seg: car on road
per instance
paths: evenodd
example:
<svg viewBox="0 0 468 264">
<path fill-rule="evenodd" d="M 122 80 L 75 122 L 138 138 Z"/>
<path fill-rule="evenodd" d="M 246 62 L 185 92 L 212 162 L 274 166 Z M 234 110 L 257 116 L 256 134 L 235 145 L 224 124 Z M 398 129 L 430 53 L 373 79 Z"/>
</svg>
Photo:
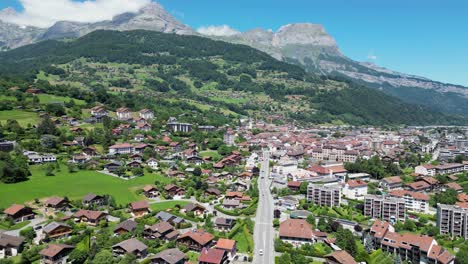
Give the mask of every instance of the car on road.
<svg viewBox="0 0 468 264">
<path fill-rule="evenodd" d="M 263 256 L 261 255 L 263 255 L 263 250 L 261 248 L 259 251 L 259 255 Z"/>
</svg>

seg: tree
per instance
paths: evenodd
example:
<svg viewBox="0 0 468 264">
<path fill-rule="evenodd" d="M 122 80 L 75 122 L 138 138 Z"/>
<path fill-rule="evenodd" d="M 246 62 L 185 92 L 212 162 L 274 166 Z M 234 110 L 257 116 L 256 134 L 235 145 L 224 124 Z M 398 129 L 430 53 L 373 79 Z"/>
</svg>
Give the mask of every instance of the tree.
<svg viewBox="0 0 468 264">
<path fill-rule="evenodd" d="M 290 264 L 291 262 L 291 255 L 288 253 L 284 253 L 279 257 L 278 262 L 278 263 L 285 264 Z"/>
<path fill-rule="evenodd" d="M 4 152 L 0 152 L 0 181 L 4 183 L 15 183 L 27 180 L 31 174 L 29 168 L 28 162 L 24 156 L 20 154 L 16 154 L 13 156 L 9 153 Z"/>
<path fill-rule="evenodd" d="M 306 220 L 310 225 L 314 226 L 316 225 L 316 221 L 314 215 L 311 214 L 307 216 Z"/>
<path fill-rule="evenodd" d="M 348 252 L 350 255 L 355 256 L 357 253 L 357 246 L 353 235 L 352 232 L 346 229 L 342 228 L 340 228 L 336 234 L 336 244 L 342 249 Z"/>
<path fill-rule="evenodd" d="M 328 227 L 328 225 L 326 219 L 324 217 L 320 217 L 318 222 L 317 227 L 320 231 L 325 232 L 329 232 Z"/>
<path fill-rule="evenodd" d="M 456 263 L 461 264 L 468 264 L 468 243 L 465 242 L 460 248 L 458 252 L 456 254 Z"/>
<path fill-rule="evenodd" d="M 113 256 L 111 252 L 107 250 L 101 250 L 100 252 L 96 254 L 92 263 L 95 264 L 114 264 L 115 262 Z"/>
<path fill-rule="evenodd" d="M 414 221 L 409 219 L 406 219 L 403 225 L 404 230 L 406 230 L 412 232 L 416 230 L 417 228 L 417 227 Z"/>
<path fill-rule="evenodd" d="M 447 204 L 452 205 L 456 203 L 458 198 L 457 199 L 458 195 L 457 191 L 451 188 L 450 188 L 446 190 L 446 191 L 434 196 L 435 200 L 436 203 Z"/>
<path fill-rule="evenodd" d="M 394 259 L 394 264 L 402 264 L 402 260 L 400 254 L 396 253 Z"/>
<path fill-rule="evenodd" d="M 302 182 L 300 185 L 300 186 L 299 190 L 301 194 L 307 194 L 308 182 Z"/>
<path fill-rule="evenodd" d="M 74 249 L 70 254 L 69 256 L 69 260 L 74 264 L 80 264 L 84 263 L 87 259 L 88 255 L 87 253 L 83 251 L 78 249 Z"/>
<path fill-rule="evenodd" d="M 137 259 L 135 255 L 133 254 L 127 254 L 117 263 L 120 264 L 133 264 L 137 263 Z"/>
<path fill-rule="evenodd" d="M 52 135 L 58 135 L 59 132 L 54 123 L 50 118 L 51 117 L 47 116 L 45 117 L 44 117 L 37 127 L 37 133 L 40 135 L 47 135 L 45 134 Z"/>
<path fill-rule="evenodd" d="M 193 175 L 198 177 L 201 176 L 202 172 L 201 168 L 200 167 L 196 167 L 193 172 Z"/>
<path fill-rule="evenodd" d="M 364 238 L 364 242 L 365 242 L 364 246 L 367 253 L 372 253 L 370 252 L 374 251 L 374 243 L 371 236 L 370 237 L 369 233 L 366 233 L 365 237 Z"/>
<path fill-rule="evenodd" d="M 34 238 L 36 235 L 36 233 L 32 227 L 28 227 L 20 231 L 20 235 L 26 239 L 27 241 L 31 242 Z"/>
</svg>

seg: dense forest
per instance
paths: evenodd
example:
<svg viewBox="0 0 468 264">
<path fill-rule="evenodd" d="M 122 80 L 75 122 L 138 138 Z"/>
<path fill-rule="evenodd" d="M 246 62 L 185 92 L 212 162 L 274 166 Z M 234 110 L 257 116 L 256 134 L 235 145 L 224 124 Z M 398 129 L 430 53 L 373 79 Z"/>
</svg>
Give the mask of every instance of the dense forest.
<svg viewBox="0 0 468 264">
<path fill-rule="evenodd" d="M 445 115 L 423 107 L 408 104 L 379 91 L 363 87 L 338 78 L 333 79 L 306 72 L 301 67 L 276 60 L 265 53 L 243 45 L 236 45 L 195 36 L 185 36 L 138 30 L 125 32 L 107 31 L 96 31 L 74 41 L 47 41 L 0 53 L 0 86 L 5 89 L 14 86 L 28 86 L 33 84 L 44 91 L 85 100 L 90 103 L 94 101 L 107 104 L 113 107 L 127 106 L 134 109 L 138 103 L 138 109 L 149 103 L 175 108 L 180 103 L 181 112 L 205 105 L 219 116 L 228 112 L 237 114 L 262 116 L 274 114 L 306 123 L 329 123 L 337 121 L 350 124 L 453 124 L 468 123 L 465 118 Z M 50 83 L 51 79 L 38 79 L 41 72 L 54 78 L 54 84 Z M 119 88 L 120 94 L 110 93 L 110 88 Z M 237 96 L 248 100 L 235 100 Z"/>
</svg>

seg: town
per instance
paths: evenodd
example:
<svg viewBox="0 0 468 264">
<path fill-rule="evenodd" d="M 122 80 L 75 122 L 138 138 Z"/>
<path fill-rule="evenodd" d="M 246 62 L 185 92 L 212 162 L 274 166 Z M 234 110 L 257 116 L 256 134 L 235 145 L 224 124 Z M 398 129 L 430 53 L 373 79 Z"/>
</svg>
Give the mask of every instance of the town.
<svg viewBox="0 0 468 264">
<path fill-rule="evenodd" d="M 55 96 L 38 115 L 37 123 L 21 124 L 13 118 L 2 124 L 0 192 L 0 263 L 168 263 L 173 264 L 190 263 L 213 264 L 236 263 L 434 263 L 451 264 L 468 256 L 468 132 L 468 127 L 416 126 L 385 127 L 331 125 L 305 127 L 290 122 L 276 123 L 270 118 L 240 118 L 229 124 L 218 126 L 199 120 L 195 122 L 186 115 L 160 116 L 155 109 L 98 104 L 91 105 L 68 98 Z M 24 92 L 30 104 L 38 103 L 49 95 L 31 87 Z M 14 89 L 8 93 L 19 93 Z"/>
</svg>

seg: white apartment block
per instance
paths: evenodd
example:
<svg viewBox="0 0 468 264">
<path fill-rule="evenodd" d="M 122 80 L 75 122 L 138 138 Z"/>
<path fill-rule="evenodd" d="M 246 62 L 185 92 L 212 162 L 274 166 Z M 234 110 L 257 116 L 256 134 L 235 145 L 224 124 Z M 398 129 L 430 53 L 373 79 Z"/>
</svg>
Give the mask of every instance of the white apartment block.
<svg viewBox="0 0 468 264">
<path fill-rule="evenodd" d="M 425 213 L 425 214 L 429 213 L 429 196 L 423 193 L 419 192 L 413 192 L 405 190 L 392 190 L 389 195 L 396 198 L 401 198 L 405 200 L 405 207 L 407 211 L 419 213 Z"/>
<path fill-rule="evenodd" d="M 307 195 L 307 201 L 311 201 L 318 205 L 331 207 L 336 206 L 340 206 L 341 202 L 341 188 L 337 186 L 327 186 L 315 184 L 308 184 Z"/>
<path fill-rule="evenodd" d="M 468 239 L 468 208 L 465 208 L 455 205 L 438 204 L 437 211 L 437 227 L 439 228 L 440 234 L 448 235 L 452 237 L 463 237 L 465 240 Z"/>
<path fill-rule="evenodd" d="M 405 207 L 406 203 L 404 199 L 391 197 L 382 196 L 374 195 L 366 195 L 364 199 L 364 215 L 370 217 L 374 219 L 381 219 L 393 223 L 397 221 L 405 221 L 406 217 Z"/>
</svg>

